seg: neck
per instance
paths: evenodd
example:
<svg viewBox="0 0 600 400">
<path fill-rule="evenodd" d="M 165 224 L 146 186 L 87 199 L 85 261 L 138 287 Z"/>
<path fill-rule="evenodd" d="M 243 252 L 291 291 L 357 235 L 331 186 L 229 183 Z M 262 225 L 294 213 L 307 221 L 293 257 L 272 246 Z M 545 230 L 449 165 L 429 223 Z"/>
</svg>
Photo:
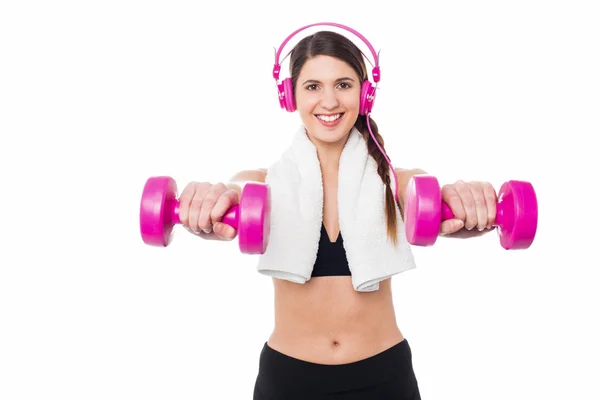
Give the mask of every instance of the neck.
<svg viewBox="0 0 600 400">
<path fill-rule="evenodd" d="M 347 136 L 336 142 L 324 142 L 311 139 L 317 151 L 317 154 L 322 171 L 326 173 L 330 172 L 333 173 L 337 173 L 342 152 L 349 136 Z"/>
<path fill-rule="evenodd" d="M 344 146 L 345 140 L 339 142 L 333 143 L 314 143 L 317 150 L 317 154 L 321 168 L 324 173 L 337 173 L 339 167 L 339 163 Z"/>
</svg>

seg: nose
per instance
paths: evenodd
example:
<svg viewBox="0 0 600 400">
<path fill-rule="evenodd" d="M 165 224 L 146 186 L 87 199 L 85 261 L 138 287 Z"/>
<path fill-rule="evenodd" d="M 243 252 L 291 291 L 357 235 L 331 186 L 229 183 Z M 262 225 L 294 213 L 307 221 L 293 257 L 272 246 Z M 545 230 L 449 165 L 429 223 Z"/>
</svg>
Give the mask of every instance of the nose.
<svg viewBox="0 0 600 400">
<path fill-rule="evenodd" d="M 323 91 L 322 94 L 320 103 L 323 108 L 328 109 L 332 109 L 336 108 L 339 104 L 335 90 L 336 89 L 332 89 L 328 88 Z"/>
</svg>

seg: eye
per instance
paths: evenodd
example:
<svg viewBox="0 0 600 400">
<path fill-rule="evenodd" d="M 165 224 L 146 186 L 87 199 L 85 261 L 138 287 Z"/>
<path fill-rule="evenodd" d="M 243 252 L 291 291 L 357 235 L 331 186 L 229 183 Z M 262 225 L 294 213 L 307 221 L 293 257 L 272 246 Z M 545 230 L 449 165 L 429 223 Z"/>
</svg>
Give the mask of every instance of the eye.
<svg viewBox="0 0 600 400">
<path fill-rule="evenodd" d="M 317 85 L 315 84 L 310 84 L 306 86 L 306 89 L 310 91 L 316 90 L 317 89 Z"/>
<path fill-rule="evenodd" d="M 345 82 L 341 82 L 339 86 L 341 87 L 339 88 L 346 89 L 350 89 L 352 87 L 349 83 Z"/>
</svg>

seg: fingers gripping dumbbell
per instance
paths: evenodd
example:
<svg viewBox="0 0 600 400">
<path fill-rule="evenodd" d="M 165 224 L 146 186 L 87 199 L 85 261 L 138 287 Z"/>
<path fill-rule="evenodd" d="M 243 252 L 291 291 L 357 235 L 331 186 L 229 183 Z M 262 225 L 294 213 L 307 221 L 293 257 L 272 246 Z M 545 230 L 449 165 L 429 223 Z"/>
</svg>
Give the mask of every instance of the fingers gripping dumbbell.
<svg viewBox="0 0 600 400">
<path fill-rule="evenodd" d="M 501 246 L 505 249 L 527 249 L 532 243 L 536 234 L 538 217 L 538 207 L 536 194 L 530 182 L 512 180 L 504 183 L 498 193 L 498 200 L 496 208 L 496 217 L 494 225 L 498 230 Z M 405 205 L 405 224 L 407 240 L 413 245 L 424 246 L 434 245 L 439 234 L 441 222 L 455 217 L 449 206 L 442 201 L 440 185 L 435 177 L 428 175 L 414 175 L 410 180 L 407 186 Z"/>
<path fill-rule="evenodd" d="M 240 251 L 246 254 L 262 254 L 266 251 L 270 230 L 270 222 L 271 200 L 269 187 L 265 184 L 256 182 L 257 183 L 247 183 L 243 188 L 239 204 L 231 207 L 223 217 L 222 222 L 238 230 L 238 240 Z M 146 183 L 143 190 L 140 207 L 140 228 L 143 241 L 148 245 L 165 247 L 169 245 L 172 239 L 174 225 L 181 223 L 179 216 L 179 202 L 177 198 L 177 186 L 175 180 L 169 177 L 150 177 Z"/>
</svg>

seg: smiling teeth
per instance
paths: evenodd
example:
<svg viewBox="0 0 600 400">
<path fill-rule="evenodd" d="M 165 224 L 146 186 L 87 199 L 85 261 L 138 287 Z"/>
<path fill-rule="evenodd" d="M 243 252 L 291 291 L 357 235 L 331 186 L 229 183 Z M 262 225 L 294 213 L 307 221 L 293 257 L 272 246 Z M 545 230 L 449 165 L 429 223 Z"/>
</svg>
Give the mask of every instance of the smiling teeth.
<svg viewBox="0 0 600 400">
<path fill-rule="evenodd" d="M 318 118 L 326 122 L 332 122 L 336 120 L 341 117 L 341 113 L 336 115 L 331 116 L 317 115 L 317 119 Z"/>
</svg>

